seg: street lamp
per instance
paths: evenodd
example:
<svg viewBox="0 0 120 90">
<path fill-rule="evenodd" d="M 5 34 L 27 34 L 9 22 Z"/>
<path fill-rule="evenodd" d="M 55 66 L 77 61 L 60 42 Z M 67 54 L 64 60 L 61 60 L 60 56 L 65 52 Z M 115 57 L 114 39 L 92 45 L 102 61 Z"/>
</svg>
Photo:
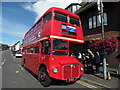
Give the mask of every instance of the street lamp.
<svg viewBox="0 0 120 90">
<path fill-rule="evenodd" d="M 102 0 L 98 0 L 97 4 L 98 8 L 98 12 L 99 11 L 101 15 L 100 14 L 101 18 L 101 24 L 102 34 L 101 32 L 102 36 L 102 40 L 104 40 L 104 20 L 103 11 L 103 7 Z M 104 77 L 103 75 L 104 79 L 107 79 L 107 72 L 106 63 L 105 50 L 103 50 L 103 67 L 104 75 L 103 73 Z"/>
</svg>

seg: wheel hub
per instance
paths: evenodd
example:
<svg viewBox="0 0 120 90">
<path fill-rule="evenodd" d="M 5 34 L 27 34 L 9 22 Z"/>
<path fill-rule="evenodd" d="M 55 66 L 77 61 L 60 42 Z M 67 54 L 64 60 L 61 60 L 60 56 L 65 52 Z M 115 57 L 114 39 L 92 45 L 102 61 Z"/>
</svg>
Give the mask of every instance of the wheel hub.
<svg viewBox="0 0 120 90">
<path fill-rule="evenodd" d="M 43 72 L 41 73 L 41 77 L 40 77 L 43 82 L 46 78 L 46 74 L 47 73 Z"/>
</svg>

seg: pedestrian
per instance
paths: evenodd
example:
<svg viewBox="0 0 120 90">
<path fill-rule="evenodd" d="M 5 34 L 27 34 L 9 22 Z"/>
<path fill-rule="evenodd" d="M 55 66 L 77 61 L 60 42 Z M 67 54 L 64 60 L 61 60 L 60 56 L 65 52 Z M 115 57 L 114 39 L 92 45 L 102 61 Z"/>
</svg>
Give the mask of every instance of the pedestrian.
<svg viewBox="0 0 120 90">
<path fill-rule="evenodd" d="M 82 54 L 83 53 L 79 52 L 78 59 L 81 63 L 82 61 Z"/>
<path fill-rule="evenodd" d="M 99 52 L 95 52 L 95 56 L 94 59 L 95 57 L 96 69 L 96 74 L 100 74 L 100 66 L 101 58 L 99 54 Z"/>
<path fill-rule="evenodd" d="M 86 57 L 87 69 L 87 73 L 89 73 L 94 74 L 93 65 L 94 59 L 94 55 L 90 49 L 88 49 L 87 52 Z"/>
</svg>

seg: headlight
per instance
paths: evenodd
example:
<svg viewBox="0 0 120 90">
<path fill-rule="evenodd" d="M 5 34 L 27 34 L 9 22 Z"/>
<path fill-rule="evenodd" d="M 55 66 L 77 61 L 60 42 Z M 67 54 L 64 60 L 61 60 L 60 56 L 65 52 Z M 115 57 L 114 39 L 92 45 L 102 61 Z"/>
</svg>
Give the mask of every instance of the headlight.
<svg viewBox="0 0 120 90">
<path fill-rule="evenodd" d="M 80 70 L 83 71 L 85 69 L 82 67 L 80 67 Z"/>
<path fill-rule="evenodd" d="M 58 73 L 58 68 L 54 68 L 53 71 L 54 73 Z"/>
</svg>

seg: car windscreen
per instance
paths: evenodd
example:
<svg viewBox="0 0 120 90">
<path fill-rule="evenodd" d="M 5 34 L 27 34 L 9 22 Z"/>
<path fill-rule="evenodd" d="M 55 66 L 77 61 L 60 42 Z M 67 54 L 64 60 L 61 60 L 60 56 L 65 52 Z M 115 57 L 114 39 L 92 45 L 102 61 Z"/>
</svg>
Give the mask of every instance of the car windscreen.
<svg viewBox="0 0 120 90">
<path fill-rule="evenodd" d="M 22 54 L 21 51 L 17 51 L 16 54 Z"/>
</svg>

